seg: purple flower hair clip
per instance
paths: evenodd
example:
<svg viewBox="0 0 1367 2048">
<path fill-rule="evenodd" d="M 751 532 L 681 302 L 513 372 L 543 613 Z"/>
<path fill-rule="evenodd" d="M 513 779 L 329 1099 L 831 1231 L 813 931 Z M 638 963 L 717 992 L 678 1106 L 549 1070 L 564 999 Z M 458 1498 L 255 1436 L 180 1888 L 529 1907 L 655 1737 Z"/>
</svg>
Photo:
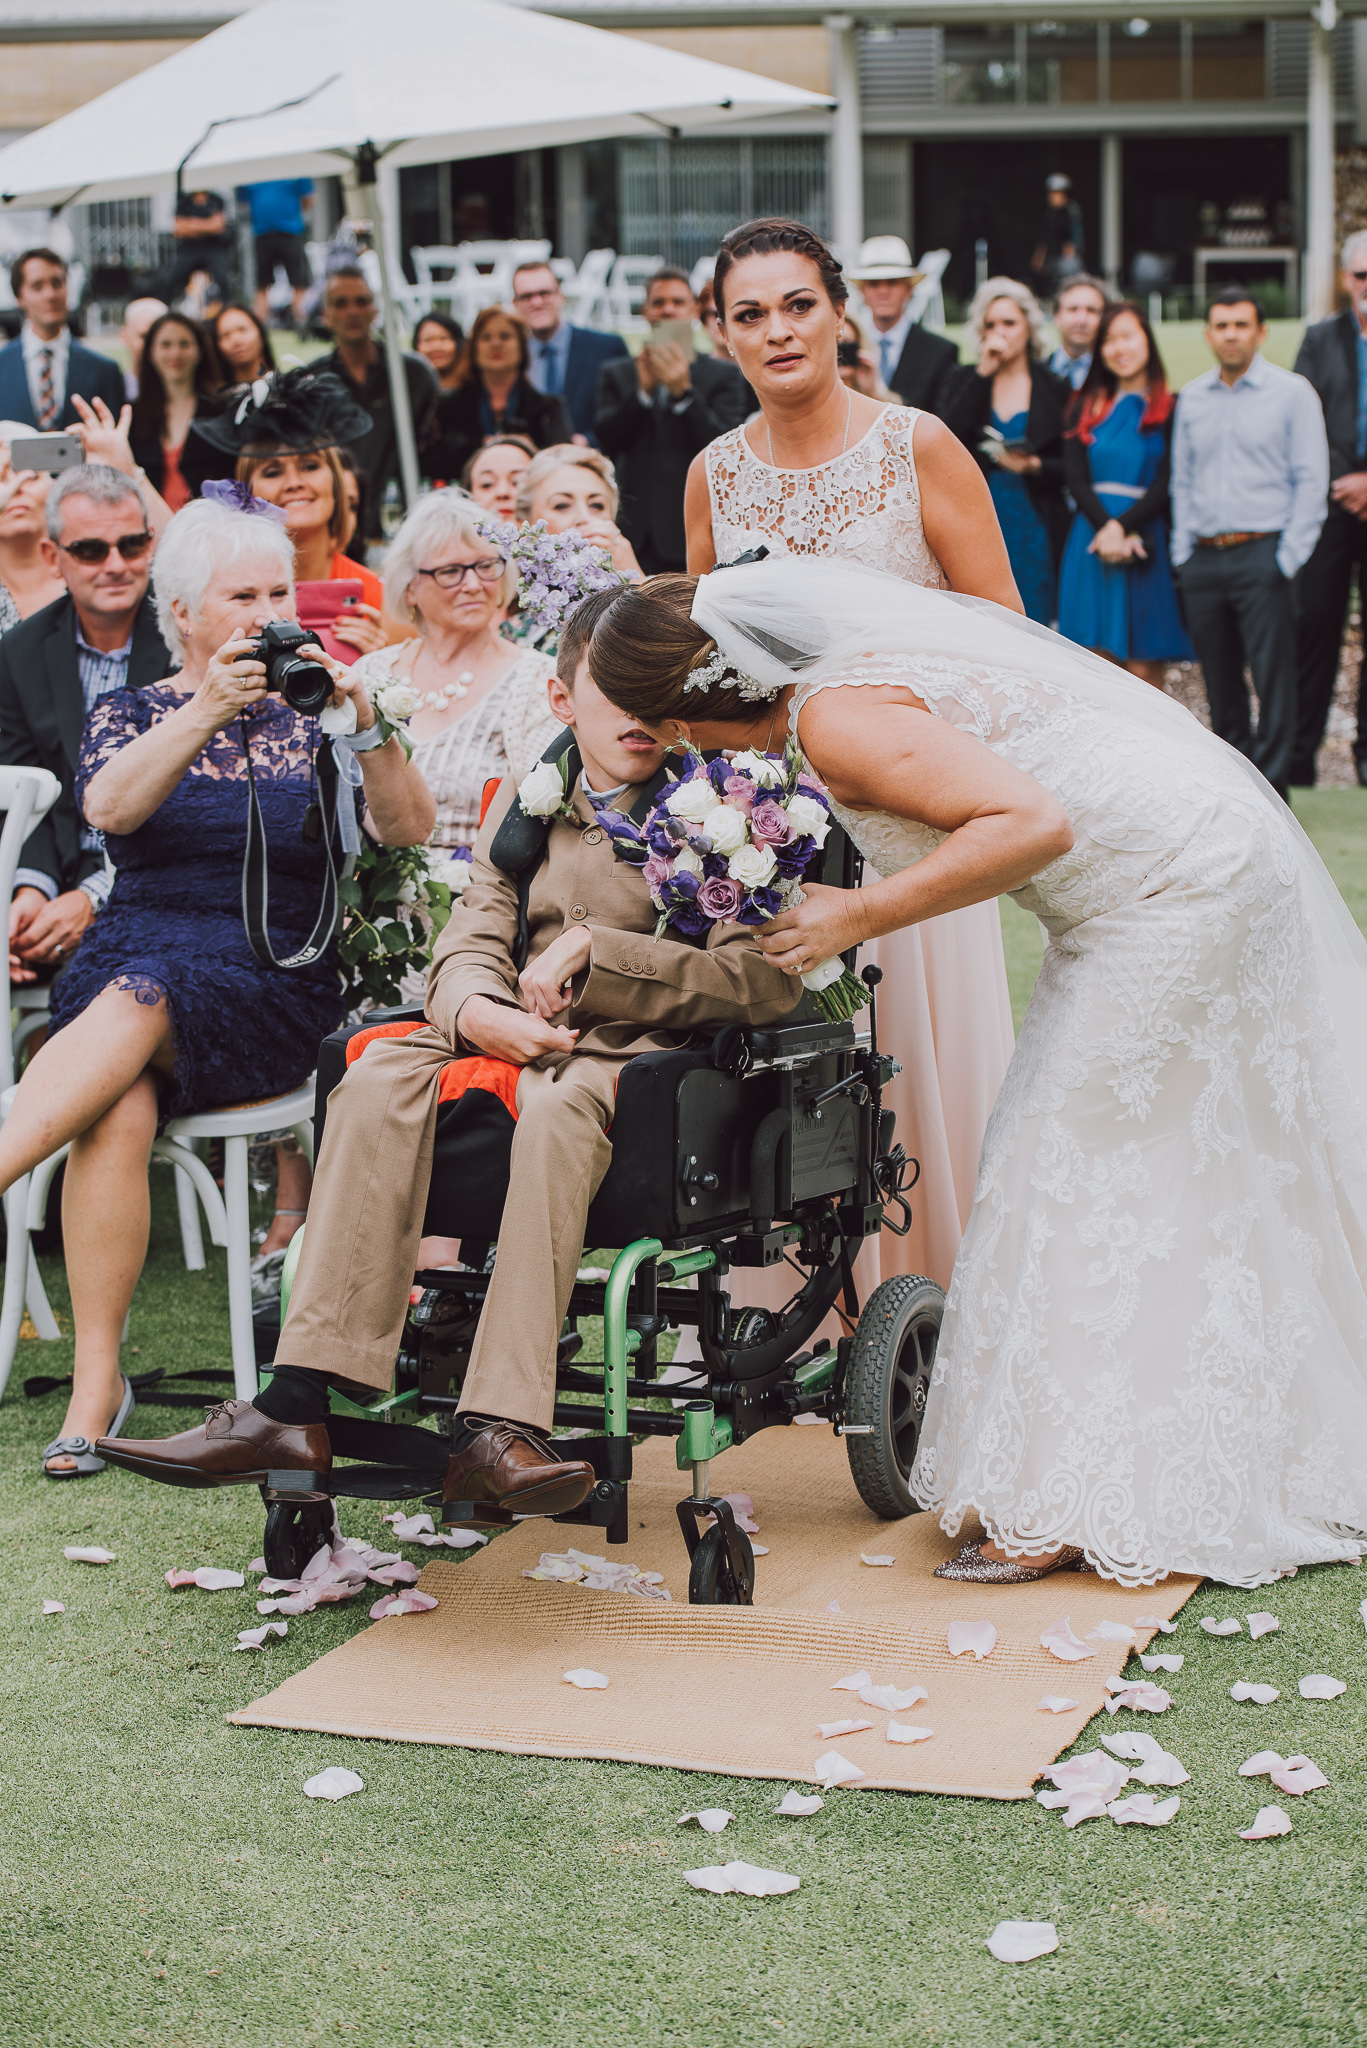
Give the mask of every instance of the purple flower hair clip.
<svg viewBox="0 0 1367 2048">
<path fill-rule="evenodd" d="M 285 510 L 256 496 L 247 482 L 235 480 L 208 480 L 202 485 L 201 496 L 240 512 L 266 517 L 281 526 L 288 525 L 288 516 Z"/>
</svg>

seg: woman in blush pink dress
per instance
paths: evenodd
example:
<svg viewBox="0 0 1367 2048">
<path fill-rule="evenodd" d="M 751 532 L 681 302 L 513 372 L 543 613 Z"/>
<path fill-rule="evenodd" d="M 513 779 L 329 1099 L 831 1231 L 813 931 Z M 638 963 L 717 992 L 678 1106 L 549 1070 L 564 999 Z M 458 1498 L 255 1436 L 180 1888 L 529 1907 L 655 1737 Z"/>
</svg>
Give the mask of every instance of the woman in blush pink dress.
<svg viewBox="0 0 1367 2048">
<path fill-rule="evenodd" d="M 989 493 L 974 459 L 938 420 L 915 409 L 877 402 L 841 382 L 835 355 L 847 296 L 839 265 L 821 238 L 793 221 L 767 219 L 735 229 L 721 245 L 713 284 L 727 344 L 761 403 L 757 418 L 712 442 L 693 462 L 687 486 L 688 570 L 700 574 L 762 544 L 772 552 L 842 557 L 923 586 L 971 594 L 1022 611 Z M 894 1273 L 926 1273 L 946 1287 L 969 1211 L 985 1127 L 1015 1045 L 997 906 L 988 900 L 881 938 L 860 955 L 884 970 L 877 1001 L 880 1043 L 904 1069 L 887 1093 L 901 1144 L 922 1164 L 908 1237 L 885 1232 L 869 1241 L 855 1270 L 861 1300 Z M 746 1305 L 773 1307 L 787 1296 L 778 1277 L 745 1275 Z"/>
</svg>

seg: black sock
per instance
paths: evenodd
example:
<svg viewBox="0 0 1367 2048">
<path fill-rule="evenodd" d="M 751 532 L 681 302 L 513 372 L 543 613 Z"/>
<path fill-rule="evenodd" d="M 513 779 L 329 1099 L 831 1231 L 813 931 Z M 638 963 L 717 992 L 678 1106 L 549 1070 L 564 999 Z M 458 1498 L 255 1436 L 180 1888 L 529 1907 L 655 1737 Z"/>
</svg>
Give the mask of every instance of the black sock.
<svg viewBox="0 0 1367 2048">
<path fill-rule="evenodd" d="M 276 1367 L 272 1378 L 253 1400 L 253 1406 L 275 1421 L 288 1424 L 305 1425 L 326 1421 L 330 1410 L 329 1377 L 324 1373 L 283 1364 Z"/>
</svg>

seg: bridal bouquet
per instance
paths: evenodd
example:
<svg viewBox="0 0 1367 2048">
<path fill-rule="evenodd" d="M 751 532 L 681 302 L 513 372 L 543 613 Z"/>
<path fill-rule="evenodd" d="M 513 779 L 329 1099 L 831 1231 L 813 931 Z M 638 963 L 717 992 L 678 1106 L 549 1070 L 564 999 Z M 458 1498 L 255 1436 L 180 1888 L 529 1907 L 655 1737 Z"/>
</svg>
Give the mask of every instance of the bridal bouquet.
<svg viewBox="0 0 1367 2048">
<path fill-rule="evenodd" d="M 801 879 L 816 862 L 830 829 L 830 805 L 824 789 L 806 771 L 800 750 L 790 739 L 781 757 L 745 752 L 706 763 L 697 753 L 686 753 L 683 770 L 642 826 L 606 807 L 594 810 L 618 857 L 640 867 L 659 915 L 655 938 L 671 927 L 687 940 L 704 937 L 713 927 L 735 922 L 757 927 L 804 900 Z M 800 976 L 821 1014 L 831 1021 L 847 1019 L 868 1002 L 868 991 L 836 955 Z"/>
</svg>

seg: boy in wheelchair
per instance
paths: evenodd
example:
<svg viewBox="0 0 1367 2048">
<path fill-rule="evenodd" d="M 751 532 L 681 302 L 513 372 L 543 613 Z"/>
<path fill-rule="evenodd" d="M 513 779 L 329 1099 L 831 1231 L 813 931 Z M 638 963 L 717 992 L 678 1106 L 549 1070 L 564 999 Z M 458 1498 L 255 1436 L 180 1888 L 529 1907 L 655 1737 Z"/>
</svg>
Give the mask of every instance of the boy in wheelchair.
<svg viewBox="0 0 1367 2048">
<path fill-rule="evenodd" d="M 551 819 L 527 816 L 509 779 L 501 783 L 479 835 L 471 879 L 434 951 L 422 1027 L 383 1026 L 350 1042 L 346 1076 L 330 1096 L 304 1244 L 270 1383 L 252 1401 L 223 1402 L 200 1428 L 162 1440 L 100 1440 L 99 1455 L 156 1479 L 185 1486 L 261 1484 L 274 1499 L 302 1498 L 326 1486 L 333 1460 L 327 1425 L 330 1386 L 347 1395 L 389 1388 L 402 1335 L 427 1202 L 439 1108 L 444 1101 L 470 1105 L 472 1134 L 490 1113 L 515 1118 L 501 1240 L 466 1374 L 442 1495 L 494 1511 L 555 1515 L 577 1509 L 595 1485 L 591 1464 L 558 1458 L 545 1439 L 554 1415 L 557 1341 L 575 1282 L 589 1207 L 608 1170 L 617 1075 L 634 1056 L 710 1037 L 729 1023 L 769 1025 L 793 1011 L 802 987 L 767 960 L 745 926 L 714 929 L 705 946 L 652 936 L 657 915 L 639 869 L 618 861 L 584 793 L 643 819 L 667 781 L 662 750 L 598 691 L 587 670 L 587 642 L 613 591 L 585 598 L 563 630 L 550 704 L 568 728 L 567 801 Z"/>
</svg>

